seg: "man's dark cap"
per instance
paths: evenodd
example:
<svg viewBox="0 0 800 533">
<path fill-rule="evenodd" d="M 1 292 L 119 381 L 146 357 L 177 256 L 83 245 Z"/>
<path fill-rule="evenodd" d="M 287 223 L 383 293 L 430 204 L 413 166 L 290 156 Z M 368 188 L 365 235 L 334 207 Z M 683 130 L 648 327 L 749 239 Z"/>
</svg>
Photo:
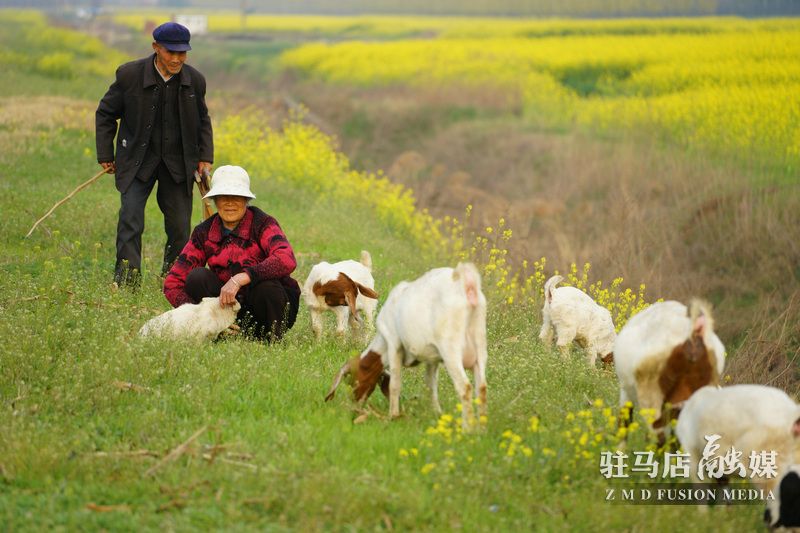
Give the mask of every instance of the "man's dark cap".
<svg viewBox="0 0 800 533">
<path fill-rule="evenodd" d="M 190 40 L 190 31 L 183 25 L 173 22 L 167 22 L 155 28 L 153 32 L 153 37 L 156 42 L 164 47 L 168 50 L 175 52 L 191 51 Z"/>
</svg>

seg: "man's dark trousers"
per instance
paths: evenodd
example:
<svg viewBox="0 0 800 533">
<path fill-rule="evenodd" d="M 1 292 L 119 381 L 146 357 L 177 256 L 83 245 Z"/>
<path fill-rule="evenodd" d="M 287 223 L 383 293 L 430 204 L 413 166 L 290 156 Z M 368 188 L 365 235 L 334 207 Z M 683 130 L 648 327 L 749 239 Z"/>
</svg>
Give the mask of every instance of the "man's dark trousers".
<svg viewBox="0 0 800 533">
<path fill-rule="evenodd" d="M 158 166 L 153 176 L 146 180 L 134 179 L 126 191 L 122 193 L 117 232 L 117 259 L 115 271 L 115 282 L 120 283 L 137 283 L 141 269 L 141 253 L 142 247 L 141 238 L 145 224 L 145 206 L 154 186 L 158 181 L 157 198 L 159 207 L 164 216 L 164 226 L 167 237 L 164 253 L 162 274 L 168 270 L 188 241 L 191 230 L 192 194 L 185 181 L 177 183 L 162 161 Z"/>
</svg>

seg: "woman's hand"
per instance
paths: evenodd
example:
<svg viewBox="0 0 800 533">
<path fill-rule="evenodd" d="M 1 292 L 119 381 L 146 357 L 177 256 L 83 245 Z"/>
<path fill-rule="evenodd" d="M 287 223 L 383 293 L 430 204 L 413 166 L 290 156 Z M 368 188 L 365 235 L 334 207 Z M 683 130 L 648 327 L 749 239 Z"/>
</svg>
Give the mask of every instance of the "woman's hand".
<svg viewBox="0 0 800 533">
<path fill-rule="evenodd" d="M 221 308 L 222 307 L 233 305 L 236 299 L 236 296 L 241 287 L 250 283 L 250 278 L 248 274 L 243 272 L 233 276 L 225 283 L 221 289 L 219 299 Z"/>
</svg>

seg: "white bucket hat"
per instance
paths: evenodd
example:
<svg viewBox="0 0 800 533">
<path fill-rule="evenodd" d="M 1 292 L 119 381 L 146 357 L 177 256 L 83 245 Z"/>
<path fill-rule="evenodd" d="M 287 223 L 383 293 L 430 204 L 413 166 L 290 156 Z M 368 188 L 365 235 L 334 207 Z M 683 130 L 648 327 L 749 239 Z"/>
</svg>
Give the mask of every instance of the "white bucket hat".
<svg viewBox="0 0 800 533">
<path fill-rule="evenodd" d="M 211 187 L 209 191 L 203 198 L 210 198 L 223 195 L 239 196 L 253 199 L 257 197 L 250 190 L 250 179 L 248 173 L 241 166 L 225 165 L 216 169 L 213 174 L 211 180 Z"/>
</svg>

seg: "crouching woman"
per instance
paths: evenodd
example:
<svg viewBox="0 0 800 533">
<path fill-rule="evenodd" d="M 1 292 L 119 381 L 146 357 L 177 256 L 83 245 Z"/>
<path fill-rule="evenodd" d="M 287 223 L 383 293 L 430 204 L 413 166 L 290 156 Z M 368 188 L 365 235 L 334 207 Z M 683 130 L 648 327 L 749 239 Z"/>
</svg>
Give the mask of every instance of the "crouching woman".
<svg viewBox="0 0 800 533">
<path fill-rule="evenodd" d="M 286 330 L 294 324 L 297 315 L 300 293 L 299 285 L 290 275 L 296 267 L 294 253 L 284 233 L 275 219 L 249 203 L 255 196 L 250 190 L 250 177 L 242 167 L 229 165 L 219 167 L 212 176 L 211 188 L 204 198 L 213 198 L 218 212 L 200 224 L 193 230 L 191 237 L 165 278 L 164 295 L 175 308 L 185 303 L 199 303 L 204 296 L 219 296 L 221 306 L 233 305 L 236 299 L 242 304 L 237 318 L 247 334 L 262 340 L 272 341 L 280 340 Z"/>
</svg>

